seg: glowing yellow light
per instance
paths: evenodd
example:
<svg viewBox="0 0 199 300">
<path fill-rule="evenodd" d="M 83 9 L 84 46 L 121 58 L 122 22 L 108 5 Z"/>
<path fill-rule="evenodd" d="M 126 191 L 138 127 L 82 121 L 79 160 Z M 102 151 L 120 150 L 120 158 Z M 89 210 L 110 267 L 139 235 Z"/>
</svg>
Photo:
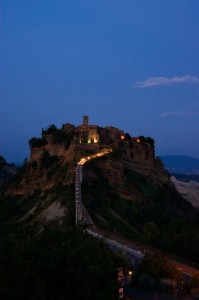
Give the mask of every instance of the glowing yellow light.
<svg viewBox="0 0 199 300">
<path fill-rule="evenodd" d="M 78 164 L 80 165 L 84 164 L 86 160 L 84 159 L 86 158 L 82 158 L 79 162 Z"/>
<path fill-rule="evenodd" d="M 122 141 L 125 137 L 124 135 L 121 135 L 120 139 L 121 138 Z"/>
</svg>

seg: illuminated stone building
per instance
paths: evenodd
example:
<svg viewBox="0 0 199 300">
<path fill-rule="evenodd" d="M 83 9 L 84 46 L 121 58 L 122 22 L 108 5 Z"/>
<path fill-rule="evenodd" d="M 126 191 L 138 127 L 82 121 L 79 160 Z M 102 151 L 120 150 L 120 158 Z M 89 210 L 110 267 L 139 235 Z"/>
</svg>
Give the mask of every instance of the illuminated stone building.
<svg viewBox="0 0 199 300">
<path fill-rule="evenodd" d="M 87 116 L 83 116 L 83 124 L 80 125 L 75 128 L 76 140 L 77 140 L 81 143 L 87 143 L 91 144 L 95 143 L 99 143 L 100 139 L 99 132 L 99 127 L 96 125 L 89 125 L 89 117 Z"/>
<path fill-rule="evenodd" d="M 74 134 L 74 139 L 76 143 L 84 144 L 89 144 L 95 146 L 102 144 L 109 144 L 117 140 L 121 140 L 124 135 L 124 131 L 121 130 L 112 126 L 100 127 L 97 125 L 89 124 L 89 117 L 85 115 L 84 117 L 83 115 L 83 122 L 80 126 L 75 126 L 69 123 L 66 123 L 62 125 L 62 130 L 65 132 L 73 132 Z"/>
</svg>

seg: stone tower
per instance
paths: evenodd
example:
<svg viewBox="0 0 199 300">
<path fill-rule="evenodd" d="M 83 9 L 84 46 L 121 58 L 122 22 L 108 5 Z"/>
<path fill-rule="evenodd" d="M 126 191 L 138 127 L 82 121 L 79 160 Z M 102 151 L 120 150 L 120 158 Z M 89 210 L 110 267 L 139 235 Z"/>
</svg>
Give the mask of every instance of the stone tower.
<svg viewBox="0 0 199 300">
<path fill-rule="evenodd" d="M 84 126 L 88 126 L 88 122 L 89 118 L 88 116 L 83 116 L 83 124 Z"/>
</svg>

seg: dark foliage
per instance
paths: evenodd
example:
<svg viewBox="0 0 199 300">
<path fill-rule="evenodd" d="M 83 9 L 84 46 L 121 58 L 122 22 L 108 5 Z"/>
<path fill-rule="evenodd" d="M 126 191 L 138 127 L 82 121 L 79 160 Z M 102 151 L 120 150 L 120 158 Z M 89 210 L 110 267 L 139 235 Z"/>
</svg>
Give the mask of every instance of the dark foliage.
<svg viewBox="0 0 199 300">
<path fill-rule="evenodd" d="M 116 271 L 118 266 L 121 266 L 121 262 L 100 242 L 94 240 L 88 236 L 74 229 L 75 211 L 74 202 L 74 186 L 66 186 L 56 185 L 49 191 L 41 192 L 36 192 L 32 195 L 23 197 L 17 196 L 13 197 L 1 195 L 0 206 L 0 299 L 8 300 L 45 299 L 52 300 L 56 299 L 58 300 L 71 299 L 114 300 L 117 293 L 116 286 Z M 46 207 L 56 201 L 60 201 L 61 205 L 67 208 L 65 218 L 62 226 L 54 221 L 48 224 L 37 224 L 35 217 Z M 38 235 L 38 228 L 44 228 L 43 232 Z M 31 214 L 27 213 L 35 207 Z M 26 219 L 22 218 L 27 215 Z"/>
<path fill-rule="evenodd" d="M 56 132 L 57 130 L 57 129 L 56 125 L 52 124 L 50 125 L 45 129 L 42 130 L 42 136 L 45 136 L 47 134 L 52 134 Z"/>
<path fill-rule="evenodd" d="M 0 171 L 1 169 L 1 168 L 7 165 L 6 161 L 4 157 L 0 155 Z"/>
<path fill-rule="evenodd" d="M 92 169 L 96 174 L 95 179 L 92 179 L 88 187 L 85 181 L 83 189 L 85 202 L 90 213 L 98 224 L 111 230 L 116 231 L 125 236 L 142 243 L 148 245 L 164 250 L 194 262 L 199 263 L 198 253 L 199 251 L 199 214 L 197 210 L 193 208 L 191 204 L 184 199 L 174 188 L 169 185 L 160 187 L 149 181 L 147 177 L 132 171 L 126 169 L 127 182 L 134 185 L 144 196 L 144 200 L 141 202 L 125 200 L 116 195 L 113 189 L 108 182 L 103 176 L 103 173 L 93 162 Z M 91 167 L 88 163 L 85 167 L 89 168 Z"/>
<path fill-rule="evenodd" d="M 62 144 L 62 143 L 64 144 L 66 148 L 68 148 L 73 140 L 74 136 L 74 133 L 72 132 L 65 132 L 61 130 L 57 129 L 52 135 L 52 136 L 51 140 L 53 144 Z"/>
<path fill-rule="evenodd" d="M 47 143 L 46 139 L 44 138 L 38 138 L 34 137 L 29 140 L 29 145 L 31 148 L 38 147 L 42 147 L 46 145 Z"/>
<path fill-rule="evenodd" d="M 6 300 L 25 299 L 37 299 L 41 300 L 46 299 L 51 300 L 78 299 L 93 299 L 109 300 L 114 299 L 114 291 L 116 288 L 116 278 L 114 278 L 114 271 L 116 267 L 112 253 L 99 243 L 73 230 L 65 233 L 57 230 L 45 230 L 40 235 L 30 239 L 23 235 L 11 236 L 6 240 L 2 241 L 0 245 L 0 298 Z"/>
<path fill-rule="evenodd" d="M 45 139 L 47 135 L 50 135 L 51 137 L 51 143 L 54 144 L 64 144 L 65 147 L 68 148 L 73 140 L 74 138 L 74 133 L 72 132 L 65 132 L 61 129 L 59 129 L 53 124 L 46 129 L 43 129 L 42 132 L 42 138 Z"/>
<path fill-rule="evenodd" d="M 146 142 L 152 145 L 156 144 L 155 143 L 154 139 L 150 137 L 139 136 L 139 139 L 141 143 L 144 142 L 142 143 Z"/>
<path fill-rule="evenodd" d="M 131 137 L 129 133 L 125 133 L 124 141 L 125 140 L 129 140 L 130 142 L 131 138 Z"/>
</svg>

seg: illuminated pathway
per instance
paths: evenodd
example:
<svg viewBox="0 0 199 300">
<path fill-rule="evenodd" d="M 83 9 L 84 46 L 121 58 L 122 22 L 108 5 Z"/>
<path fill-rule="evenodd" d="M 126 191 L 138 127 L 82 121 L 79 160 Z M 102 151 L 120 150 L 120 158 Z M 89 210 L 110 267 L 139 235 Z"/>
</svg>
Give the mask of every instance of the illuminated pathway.
<svg viewBox="0 0 199 300">
<path fill-rule="evenodd" d="M 87 233 L 95 238 L 103 240 L 113 251 L 121 251 L 126 255 L 133 266 L 138 263 L 142 260 L 144 256 L 141 252 L 121 244 L 113 240 L 106 238 L 98 233 L 97 229 L 93 221 L 87 211 L 84 205 L 82 200 L 81 189 L 82 178 L 83 172 L 82 168 L 85 163 L 92 159 L 94 159 L 98 157 L 106 155 L 111 152 L 112 152 L 112 149 L 104 149 L 104 150 L 96 154 L 92 155 L 82 158 L 81 159 L 78 163 L 75 172 L 75 186 L 76 208 L 76 226 L 80 225 L 78 224 L 84 225 L 88 225 L 89 229 L 86 229 Z"/>
<path fill-rule="evenodd" d="M 76 226 L 80 225 L 85 225 L 90 229 L 86 229 L 87 233 L 95 238 L 103 240 L 113 251 L 119 251 L 123 252 L 133 266 L 138 263 L 144 258 L 144 254 L 137 250 L 135 246 L 126 241 L 126 245 L 116 241 L 116 240 L 106 238 L 102 235 L 96 227 L 92 219 L 88 213 L 84 205 L 82 200 L 81 189 L 82 178 L 83 172 L 82 168 L 85 163 L 92 159 L 106 155 L 112 151 L 112 149 L 104 149 L 104 151 L 99 152 L 99 153 L 82 158 L 78 163 L 75 172 L 75 185 L 76 207 Z M 177 266 L 184 274 L 188 274 L 192 276 L 195 275 L 199 275 L 199 270 L 192 268 L 187 265 L 178 262 L 173 260 L 173 261 Z M 118 239 L 115 236 L 114 239 Z"/>
<path fill-rule="evenodd" d="M 98 157 L 106 155 L 111 152 L 112 152 L 112 149 L 104 149 L 104 150 L 96 154 L 85 157 L 80 160 L 77 165 L 75 173 L 75 187 L 76 207 L 76 226 L 79 224 L 83 224 L 83 223 L 88 225 L 94 229 L 96 229 L 96 227 L 94 223 L 88 213 L 82 201 L 81 189 L 82 179 L 82 175 L 83 171 L 82 170 L 82 166 L 87 162 L 92 159 L 94 159 Z"/>
</svg>

